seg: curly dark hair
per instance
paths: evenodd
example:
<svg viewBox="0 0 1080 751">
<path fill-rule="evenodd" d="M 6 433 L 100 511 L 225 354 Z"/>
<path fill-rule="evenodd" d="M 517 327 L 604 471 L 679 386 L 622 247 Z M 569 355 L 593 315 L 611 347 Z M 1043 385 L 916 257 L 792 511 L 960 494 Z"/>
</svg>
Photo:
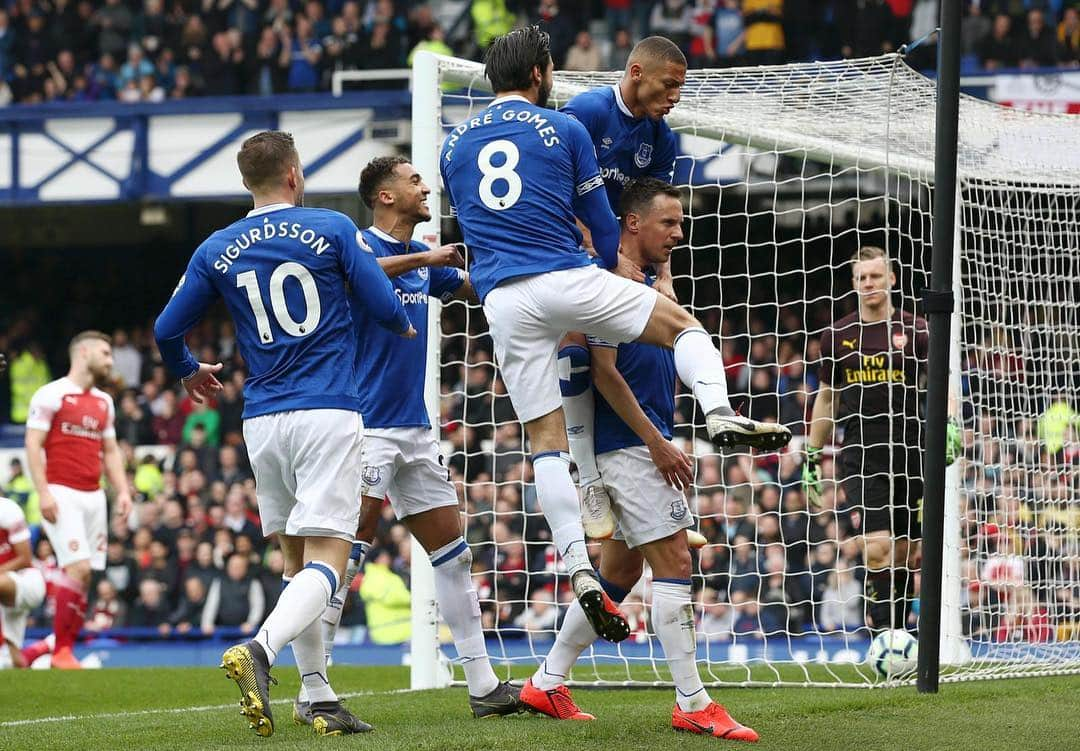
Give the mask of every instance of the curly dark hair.
<svg viewBox="0 0 1080 751">
<path fill-rule="evenodd" d="M 379 191 L 387 180 L 391 178 L 397 166 L 409 163 L 408 159 L 402 156 L 384 156 L 372 159 L 362 170 L 359 183 L 359 193 L 362 200 L 369 209 L 373 209 L 375 201 Z"/>
</svg>

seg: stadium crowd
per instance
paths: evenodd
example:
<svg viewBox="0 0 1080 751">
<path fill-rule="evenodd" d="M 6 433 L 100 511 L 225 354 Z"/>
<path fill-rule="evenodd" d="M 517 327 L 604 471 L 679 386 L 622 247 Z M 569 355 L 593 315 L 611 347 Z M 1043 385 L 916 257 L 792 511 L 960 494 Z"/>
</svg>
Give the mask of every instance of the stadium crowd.
<svg viewBox="0 0 1080 751">
<path fill-rule="evenodd" d="M 249 631 L 272 608 L 280 588 L 282 553 L 261 537 L 252 475 L 247 464 L 241 425 L 243 368 L 231 323 L 212 318 L 192 332 L 191 348 L 203 361 L 225 363 L 223 393 L 212 405 L 195 405 L 167 375 L 153 344 L 149 326 L 114 332 L 116 429 L 137 503 L 128 523 L 112 520 L 106 573 L 96 581 L 86 627 L 90 631 L 141 625 L 169 635 L 231 627 Z M 1072 499 L 1080 483 L 1079 415 L 1065 401 L 1041 406 L 1026 420 L 1000 401 L 1024 381 L 1023 362 L 996 339 L 969 351 L 965 372 L 967 438 L 960 472 L 965 492 L 962 526 L 965 630 L 985 640 L 1045 641 L 1074 634 L 1080 615 L 1080 511 Z M 713 641 L 760 634 L 850 631 L 864 626 L 862 555 L 853 534 L 857 520 L 840 492 L 826 484 L 824 509 L 807 509 L 800 478 L 799 438 L 781 455 L 700 456 L 691 500 L 709 544 L 695 555 L 694 589 L 700 628 Z M 475 579 L 488 629 L 551 630 L 572 597 L 536 499 L 527 449 L 505 388 L 495 369 L 482 315 L 457 303 L 444 312 L 441 418 L 447 461 L 468 520 L 467 539 L 474 547 Z M 702 322 L 722 335 L 733 404 L 757 419 L 777 418 L 802 436 L 818 381 L 818 333 L 829 323 L 829 311 L 820 308 L 807 319 L 788 306 L 773 321 L 756 312 L 723 318 L 714 310 Z M 396 643 L 409 638 L 410 540 L 386 504 L 373 551 L 346 604 L 342 639 L 362 626 L 373 643 Z M 0 350 L 8 352 L 11 421 L 25 421 L 25 404 L 38 385 L 61 373 L 20 323 L 0 331 Z M 33 488 L 21 463 L 14 460 L 1 487 L 25 508 L 32 526 L 39 522 Z M 648 584 L 640 585 L 624 606 L 639 638 L 646 638 Z M 677 401 L 677 440 L 694 449 L 694 400 L 684 393 Z M 52 566 L 48 540 L 37 537 L 34 550 L 40 566 Z M 46 612 L 35 621 L 47 628 Z"/>
<path fill-rule="evenodd" d="M 524 22 L 538 23 L 551 34 L 555 67 L 576 70 L 622 68 L 635 41 L 652 33 L 665 35 L 683 46 L 693 68 L 866 56 L 894 50 L 931 32 L 937 26 L 937 0 L 597 0 L 560 3 L 556 0 L 432 0 L 426 4 L 395 0 L 9 0 L 0 7 L 0 104 L 64 101 L 158 101 L 200 96 L 326 91 L 335 70 L 403 68 L 416 50 L 426 49 L 478 59 L 491 39 Z M 963 20 L 963 44 L 967 69 L 1080 65 L 1080 4 L 1074 0 L 970 0 Z M 912 52 L 915 67 L 933 67 L 932 43 Z"/>
</svg>

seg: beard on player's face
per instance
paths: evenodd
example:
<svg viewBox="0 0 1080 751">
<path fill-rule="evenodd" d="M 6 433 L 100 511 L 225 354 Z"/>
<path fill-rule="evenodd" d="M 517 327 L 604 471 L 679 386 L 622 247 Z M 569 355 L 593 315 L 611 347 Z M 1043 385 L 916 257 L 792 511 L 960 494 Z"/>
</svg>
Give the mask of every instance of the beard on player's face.
<svg viewBox="0 0 1080 751">
<path fill-rule="evenodd" d="M 548 103 L 553 86 L 552 70 L 553 70 L 551 63 L 549 62 L 547 69 L 542 72 L 537 95 L 537 100 L 536 104 L 540 107 L 546 107 Z"/>
</svg>

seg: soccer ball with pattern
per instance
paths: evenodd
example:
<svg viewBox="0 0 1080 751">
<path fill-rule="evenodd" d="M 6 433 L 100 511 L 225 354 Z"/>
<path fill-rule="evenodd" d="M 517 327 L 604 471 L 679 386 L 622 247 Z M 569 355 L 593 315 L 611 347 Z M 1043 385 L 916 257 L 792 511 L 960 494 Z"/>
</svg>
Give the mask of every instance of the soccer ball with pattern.
<svg viewBox="0 0 1080 751">
<path fill-rule="evenodd" d="M 894 678 L 914 671 L 917 666 L 918 643 L 914 636 L 903 630 L 896 629 L 882 632 L 873 639 L 868 652 L 867 661 L 881 677 Z"/>
</svg>

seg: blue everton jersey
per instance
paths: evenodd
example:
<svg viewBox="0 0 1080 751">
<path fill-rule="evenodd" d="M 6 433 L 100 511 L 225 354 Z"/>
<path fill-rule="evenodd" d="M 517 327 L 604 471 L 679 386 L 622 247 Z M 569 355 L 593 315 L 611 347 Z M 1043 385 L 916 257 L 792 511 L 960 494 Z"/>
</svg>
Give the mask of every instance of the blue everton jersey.
<svg viewBox="0 0 1080 751">
<path fill-rule="evenodd" d="M 643 411 L 664 437 L 670 440 L 673 434 L 676 372 L 673 352 L 663 347 L 635 342 L 617 345 L 616 368 L 632 391 Z M 624 448 L 645 445 L 642 441 L 620 417 L 594 386 L 595 400 L 594 445 L 596 455 Z M 589 345 L 614 347 L 614 345 L 589 336 Z M 646 281 L 651 286 L 655 277 L 649 276 Z"/>
<path fill-rule="evenodd" d="M 562 113 L 540 107 L 519 96 L 507 96 L 494 101 L 490 106 L 448 133 L 440 159 L 440 171 L 470 252 L 470 279 L 481 300 L 497 285 L 512 278 L 583 266 L 590 262 L 580 245 L 582 237 L 575 223 L 575 209 L 582 212 L 579 202 L 594 195 L 601 198 L 603 184 L 591 141 L 582 124 Z M 615 216 L 606 208 L 613 226 Z"/>
<path fill-rule="evenodd" d="M 396 295 L 405 307 L 418 335 L 412 339 L 405 339 L 374 326 L 369 312 L 359 305 L 355 318 L 360 331 L 359 366 L 361 409 L 365 426 L 370 428 L 411 427 L 431 427 L 424 401 L 424 389 L 427 360 L 428 316 L 428 296 L 447 297 L 462 286 L 466 275 L 461 269 L 440 267 L 422 267 L 390 279 Z M 373 226 L 362 233 L 378 258 L 427 251 L 427 246 L 415 241 L 406 245 Z"/>
<path fill-rule="evenodd" d="M 649 176 L 671 182 L 677 150 L 676 137 L 664 120 L 653 120 L 647 117 L 634 118 L 625 104 L 617 84 L 586 91 L 572 98 L 562 111 L 572 115 L 584 125 L 594 146 L 611 207 L 617 213 L 623 188 L 635 177 Z"/>
<path fill-rule="evenodd" d="M 283 411 L 326 408 L 361 410 L 357 371 L 358 333 L 353 321 L 350 292 L 371 319 L 400 333 L 410 326 L 405 309 L 352 219 L 335 211 L 276 204 L 251 211 L 248 216 L 211 235 L 194 253 L 185 273 L 155 325 L 155 335 L 165 363 L 181 378 L 194 373 L 199 366 L 184 342 L 185 335 L 218 297 L 222 297 L 235 323 L 238 348 L 249 369 L 244 388 L 244 418 Z"/>
</svg>

